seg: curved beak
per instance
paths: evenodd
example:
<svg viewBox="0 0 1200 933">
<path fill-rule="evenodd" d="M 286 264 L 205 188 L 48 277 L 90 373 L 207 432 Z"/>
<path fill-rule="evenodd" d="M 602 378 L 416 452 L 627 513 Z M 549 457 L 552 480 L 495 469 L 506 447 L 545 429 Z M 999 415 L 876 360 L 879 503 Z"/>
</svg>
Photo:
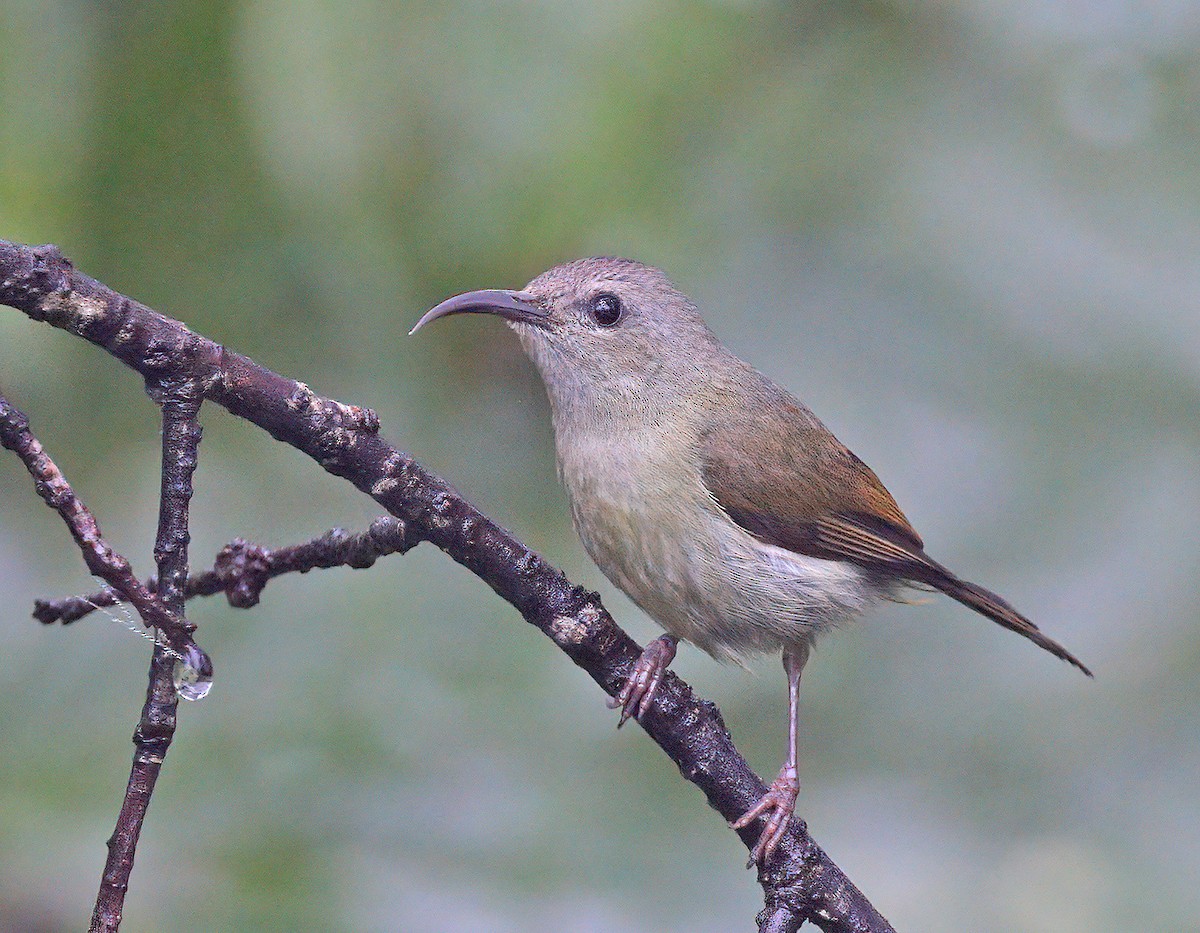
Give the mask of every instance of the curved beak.
<svg viewBox="0 0 1200 933">
<path fill-rule="evenodd" d="M 544 310 L 530 293 L 510 290 L 479 290 L 458 295 L 443 301 L 423 315 L 409 333 L 413 334 L 429 323 L 439 318 L 462 313 L 484 313 L 495 314 L 507 320 L 540 326 L 544 326 L 550 316 L 548 311 Z"/>
</svg>

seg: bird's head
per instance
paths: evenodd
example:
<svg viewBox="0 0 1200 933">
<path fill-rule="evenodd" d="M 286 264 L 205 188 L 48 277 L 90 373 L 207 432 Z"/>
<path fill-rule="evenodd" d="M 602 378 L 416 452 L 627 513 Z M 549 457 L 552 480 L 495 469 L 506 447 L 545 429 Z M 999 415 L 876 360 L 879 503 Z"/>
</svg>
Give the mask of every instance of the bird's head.
<svg viewBox="0 0 1200 933">
<path fill-rule="evenodd" d="M 502 317 L 516 330 L 526 351 L 538 367 L 554 402 L 583 393 L 598 399 L 623 397 L 642 398 L 693 380 L 721 349 L 693 303 L 659 270 L 629 259 L 601 257 L 581 259 L 559 265 L 536 277 L 522 290 L 481 290 L 458 295 L 439 304 L 420 318 L 413 332 L 436 319 L 458 313 L 487 313 Z"/>
</svg>

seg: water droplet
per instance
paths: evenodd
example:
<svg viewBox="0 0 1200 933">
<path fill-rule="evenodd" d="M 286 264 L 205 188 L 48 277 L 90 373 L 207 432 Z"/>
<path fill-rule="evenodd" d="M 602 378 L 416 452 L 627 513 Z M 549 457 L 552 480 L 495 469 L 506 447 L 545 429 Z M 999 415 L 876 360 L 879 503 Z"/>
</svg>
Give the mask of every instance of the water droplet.
<svg viewBox="0 0 1200 933">
<path fill-rule="evenodd" d="M 192 643 L 186 648 L 173 667 L 173 680 L 176 691 L 181 698 L 190 701 L 200 700 L 206 696 L 212 686 L 213 678 L 213 668 L 209 656 Z"/>
</svg>

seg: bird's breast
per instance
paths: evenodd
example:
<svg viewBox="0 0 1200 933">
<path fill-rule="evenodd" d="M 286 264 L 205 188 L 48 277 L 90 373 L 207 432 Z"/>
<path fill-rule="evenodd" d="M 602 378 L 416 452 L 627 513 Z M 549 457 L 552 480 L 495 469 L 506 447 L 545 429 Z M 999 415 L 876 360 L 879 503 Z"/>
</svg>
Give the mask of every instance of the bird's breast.
<svg viewBox="0 0 1200 933">
<path fill-rule="evenodd" d="M 618 431 L 559 433 L 559 470 L 570 501 L 575 527 L 588 553 L 608 578 L 669 632 L 719 657 L 775 650 L 787 644 L 810 640 L 815 633 L 858 613 L 875 593 L 861 572 L 850 564 L 805 557 L 759 541 L 731 520 L 704 487 L 695 446 L 668 432 L 633 425 Z"/>
</svg>

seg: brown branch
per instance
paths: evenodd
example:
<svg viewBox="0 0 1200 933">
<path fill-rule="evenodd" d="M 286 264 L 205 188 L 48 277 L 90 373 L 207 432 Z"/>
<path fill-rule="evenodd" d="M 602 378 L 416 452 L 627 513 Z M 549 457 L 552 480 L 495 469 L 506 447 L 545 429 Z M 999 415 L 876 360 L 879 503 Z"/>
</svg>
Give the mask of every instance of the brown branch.
<svg viewBox="0 0 1200 933">
<path fill-rule="evenodd" d="M 418 542 L 409 538 L 405 524 L 392 516 L 381 516 L 373 521 L 366 531 L 353 534 L 337 527 L 303 544 L 270 549 L 237 538 L 217 553 L 212 569 L 187 578 L 185 594 L 187 599 L 224 593 L 233 608 L 250 608 L 256 605 L 268 581 L 282 574 L 343 566 L 359 569 L 370 568 L 380 556 L 406 552 Z M 100 608 L 119 604 L 123 600 L 116 591 L 106 588 L 87 595 L 35 601 L 34 617 L 45 624 L 69 624 Z M 149 577 L 145 586 L 153 593 L 157 587 L 157 578 Z"/>
<path fill-rule="evenodd" d="M 133 738 L 135 750 L 129 781 L 113 834 L 107 842 L 109 852 L 89 929 L 94 933 L 114 933 L 119 928 L 138 841 L 156 782 L 176 730 L 178 698 L 174 674 L 178 656 L 156 643 L 151 662 L 146 699 Z M 161 396 L 163 428 L 160 509 L 155 554 L 159 572 L 158 596 L 169 610 L 183 617 L 185 599 L 183 590 L 187 571 L 189 505 L 201 431 L 197 419 L 202 398 L 193 382 L 163 382 Z"/>
<path fill-rule="evenodd" d="M 615 624 L 596 596 L 570 584 L 564 576 L 467 503 L 454 489 L 381 439 L 374 413 L 318 396 L 306 386 L 272 372 L 76 272 L 54 247 L 29 248 L 0 241 L 0 301 L 99 345 L 150 380 L 167 373 L 197 381 L 206 396 L 317 460 L 327 471 L 347 479 L 407 524 L 410 535 L 431 541 L 486 582 L 590 675 L 610 695 L 614 696 L 639 653 L 637 645 Z M 728 821 L 746 811 L 767 789 L 736 750 L 714 704 L 697 698 L 681 679 L 669 674 L 641 725 Z M 879 933 L 893 929 L 795 820 L 771 862 L 758 873 L 766 895 L 766 907 L 759 919 L 761 929 L 791 930 L 807 919 L 829 933 Z M 738 832 L 749 848 L 760 828 L 756 824 Z"/>
<path fill-rule="evenodd" d="M 164 462 L 162 505 L 157 553 L 161 574 L 172 583 L 157 594 L 137 580 L 127 559 L 113 550 L 101 536 L 97 522 L 32 433 L 25 415 L 0 396 L 0 444 L 16 453 L 34 478 L 38 494 L 63 517 L 78 545 L 90 571 L 110 583 L 110 592 L 133 604 L 148 627 L 157 627 L 147 699 L 134 740 L 136 747 L 133 767 L 115 832 L 108 842 L 109 854 L 93 914 L 91 931 L 117 931 L 137 842 L 157 776 L 174 732 L 177 697 L 175 670 L 179 662 L 191 667 L 202 679 L 211 679 L 211 662 L 190 636 L 195 627 L 183 617 L 183 598 L 178 585 L 186 571 L 187 510 L 198 429 L 191 430 L 200 397 L 192 391 L 193 402 L 184 406 L 184 415 L 166 416 L 180 406 L 164 402 L 164 454 L 170 453 L 170 462 Z"/>
<path fill-rule="evenodd" d="M 49 506 L 59 513 L 80 549 L 85 563 L 92 574 L 106 581 L 115 597 L 114 602 L 124 601 L 132 604 L 148 628 L 156 628 L 177 656 L 203 655 L 191 636 L 195 626 L 168 608 L 149 587 L 137 579 L 128 560 L 112 548 L 105 540 L 93 515 L 78 497 L 59 469 L 30 430 L 27 417 L 0 394 L 0 445 L 16 453 L 34 479 L 37 492 Z"/>
</svg>

